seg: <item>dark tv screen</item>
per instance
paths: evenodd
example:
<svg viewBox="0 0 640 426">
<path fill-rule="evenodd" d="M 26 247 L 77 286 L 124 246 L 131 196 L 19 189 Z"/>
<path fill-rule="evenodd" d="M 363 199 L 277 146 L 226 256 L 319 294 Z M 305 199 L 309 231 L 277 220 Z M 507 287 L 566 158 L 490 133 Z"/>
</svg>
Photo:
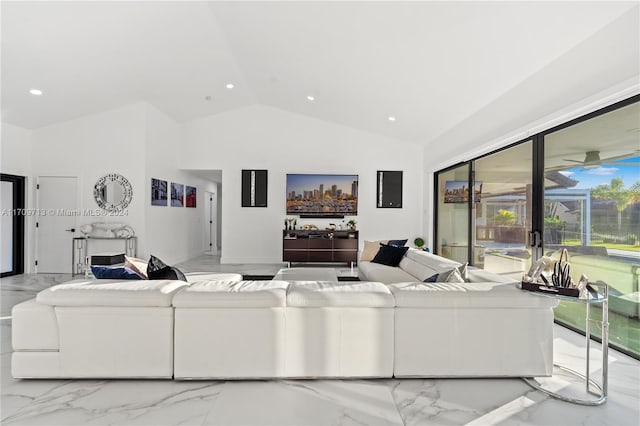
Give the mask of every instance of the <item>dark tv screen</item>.
<svg viewBox="0 0 640 426">
<path fill-rule="evenodd" d="M 304 217 L 340 217 L 357 215 L 358 195 L 358 175 L 312 174 L 287 174 L 286 185 L 286 214 L 297 215 Z"/>
</svg>

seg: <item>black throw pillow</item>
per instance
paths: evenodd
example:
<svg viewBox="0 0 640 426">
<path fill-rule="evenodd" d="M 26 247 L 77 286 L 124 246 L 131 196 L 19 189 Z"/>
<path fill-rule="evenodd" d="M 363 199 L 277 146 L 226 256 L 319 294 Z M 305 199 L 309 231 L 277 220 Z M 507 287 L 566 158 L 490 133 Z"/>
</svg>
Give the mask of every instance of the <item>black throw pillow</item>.
<svg viewBox="0 0 640 426">
<path fill-rule="evenodd" d="M 380 248 L 378 252 L 372 261 L 372 262 L 394 267 L 398 266 L 398 265 L 407 251 L 408 251 L 409 247 L 396 247 L 384 244 L 380 244 Z"/>
<path fill-rule="evenodd" d="M 401 239 L 397 240 L 389 240 L 387 243 L 387 245 L 397 247 L 404 247 L 408 240 L 409 239 Z"/>
<path fill-rule="evenodd" d="M 157 257 L 151 255 L 148 264 L 147 273 L 149 280 L 176 280 L 187 281 L 185 276 L 179 269 L 167 265 Z"/>
</svg>

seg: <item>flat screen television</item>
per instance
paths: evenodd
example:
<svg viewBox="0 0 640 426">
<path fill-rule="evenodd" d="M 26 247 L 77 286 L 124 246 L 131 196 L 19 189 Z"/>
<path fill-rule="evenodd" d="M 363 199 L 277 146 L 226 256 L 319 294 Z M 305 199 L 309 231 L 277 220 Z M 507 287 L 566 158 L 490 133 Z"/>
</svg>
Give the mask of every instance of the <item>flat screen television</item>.
<svg viewBox="0 0 640 426">
<path fill-rule="evenodd" d="M 468 203 L 469 200 L 468 181 L 445 181 L 444 203 Z M 481 181 L 475 181 L 474 186 L 474 202 L 478 203 L 481 201 L 482 183 Z"/>
<path fill-rule="evenodd" d="M 286 181 L 286 214 L 310 218 L 341 218 L 345 216 L 357 215 L 358 199 L 358 175 L 314 174 L 287 174 Z"/>
</svg>

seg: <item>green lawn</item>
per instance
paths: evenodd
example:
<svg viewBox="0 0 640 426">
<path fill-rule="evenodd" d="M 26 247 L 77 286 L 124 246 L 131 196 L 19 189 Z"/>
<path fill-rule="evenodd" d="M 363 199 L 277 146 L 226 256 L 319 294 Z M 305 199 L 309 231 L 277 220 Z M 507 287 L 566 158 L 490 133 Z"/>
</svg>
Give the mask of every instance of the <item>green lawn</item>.
<svg viewBox="0 0 640 426">
<path fill-rule="evenodd" d="M 609 310 L 609 339 L 611 343 L 629 350 L 637 354 L 640 353 L 640 320 L 615 313 Z M 562 302 L 554 311 L 556 319 L 582 330 L 585 330 L 585 305 L 581 303 L 567 302 Z M 592 306 L 590 313 L 591 318 L 600 321 L 602 317 L 602 310 L 600 306 Z M 592 321 L 590 326 L 592 334 L 601 337 L 602 331 L 600 324 Z"/>
<path fill-rule="evenodd" d="M 605 243 L 600 240 L 591 240 L 590 246 L 603 247 L 614 249 L 630 251 L 636 252 L 640 252 L 640 246 L 637 245 L 625 244 Z M 580 239 L 564 239 L 563 242 L 564 245 L 572 245 L 577 246 L 581 245 Z"/>
<path fill-rule="evenodd" d="M 612 294 L 621 293 L 625 296 L 638 291 L 637 286 L 639 277 L 633 273 L 633 268 L 631 263 L 603 256 L 575 254 L 570 254 L 570 261 L 574 280 L 578 280 L 581 274 L 585 274 L 591 282 L 600 280 L 608 283 L 611 289 L 609 307 L 609 338 L 611 343 L 629 350 L 640 355 L 640 321 L 636 315 L 630 316 L 613 311 L 611 306 L 616 304 L 620 305 L 621 299 L 613 300 Z M 485 269 L 504 274 L 518 280 L 521 275 L 521 271 L 526 271 L 529 265 L 528 260 L 488 250 L 485 254 Z M 585 304 L 570 302 L 562 302 L 554 311 L 556 319 L 581 330 L 585 329 Z M 595 306 L 591 313 L 591 317 L 596 319 L 601 318 L 601 310 L 600 306 Z M 601 337 L 601 327 L 592 321 L 591 326 L 593 334 Z M 633 310 L 633 297 L 627 299 L 627 308 Z M 609 248 L 622 246 L 607 244 Z M 555 252 L 552 257 L 557 258 L 559 253 Z"/>
</svg>

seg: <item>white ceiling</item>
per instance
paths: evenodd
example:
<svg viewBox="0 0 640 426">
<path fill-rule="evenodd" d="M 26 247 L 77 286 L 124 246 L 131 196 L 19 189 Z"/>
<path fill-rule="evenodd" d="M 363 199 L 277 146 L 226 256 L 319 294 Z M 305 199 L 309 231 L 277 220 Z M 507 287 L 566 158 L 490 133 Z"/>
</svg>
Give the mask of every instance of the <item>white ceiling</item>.
<svg viewBox="0 0 640 426">
<path fill-rule="evenodd" d="M 2 23 L 2 122 L 31 129 L 139 101 L 149 102 L 179 122 L 255 104 L 263 104 L 411 142 L 426 143 L 455 126 L 626 13 L 638 13 L 638 2 L 205 2 L 1 2 Z M 27 93 L 34 86 L 45 92 L 38 98 Z M 224 87 L 229 81 L 236 86 L 232 91 Z M 307 95 L 315 96 L 316 102 L 308 102 Z M 387 120 L 390 115 L 397 117 L 395 123 Z"/>
</svg>

